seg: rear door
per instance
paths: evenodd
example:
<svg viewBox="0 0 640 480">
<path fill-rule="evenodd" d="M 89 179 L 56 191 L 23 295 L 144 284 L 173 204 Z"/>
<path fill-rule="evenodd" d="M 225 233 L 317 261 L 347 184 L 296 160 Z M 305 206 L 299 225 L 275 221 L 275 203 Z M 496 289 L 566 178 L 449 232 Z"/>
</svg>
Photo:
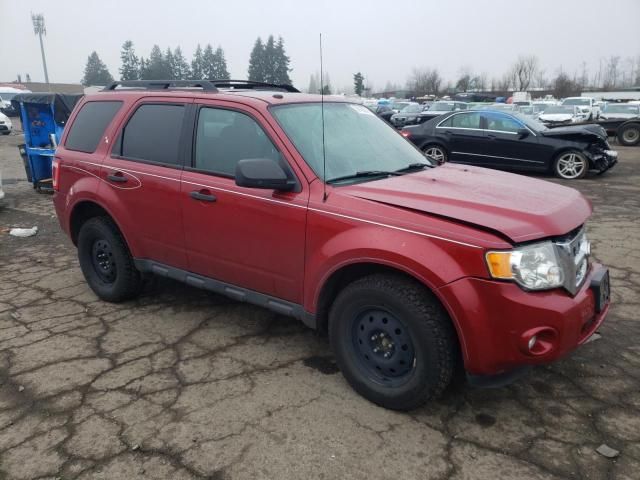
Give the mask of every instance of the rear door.
<svg viewBox="0 0 640 480">
<path fill-rule="evenodd" d="M 143 99 L 134 105 L 119 127 L 115 143 L 110 156 L 103 163 L 100 175 L 104 182 L 101 188 L 101 197 L 106 198 L 109 206 L 117 210 L 112 213 L 120 224 L 135 257 L 149 259 L 180 268 L 186 268 L 187 263 L 180 205 L 180 182 L 184 161 L 183 144 L 187 135 L 185 118 L 190 114 L 191 99 L 162 97 Z"/>
<path fill-rule="evenodd" d="M 485 133 L 481 126 L 481 116 L 480 112 L 471 111 L 454 114 L 443 121 L 436 128 L 437 133 L 444 136 L 447 140 L 449 148 L 449 160 L 453 162 L 480 165 L 486 164 L 486 157 L 482 156 L 485 140 Z"/>
<path fill-rule="evenodd" d="M 491 165 L 502 168 L 531 170 L 532 169 L 544 169 L 548 158 L 551 153 L 551 147 L 539 142 L 539 138 L 532 130 L 528 128 L 517 118 L 501 112 L 488 111 L 483 113 L 486 136 L 486 145 L 484 153 L 488 157 L 488 161 Z M 525 130 L 529 133 L 524 137 L 519 134 L 519 130 Z"/>
</svg>

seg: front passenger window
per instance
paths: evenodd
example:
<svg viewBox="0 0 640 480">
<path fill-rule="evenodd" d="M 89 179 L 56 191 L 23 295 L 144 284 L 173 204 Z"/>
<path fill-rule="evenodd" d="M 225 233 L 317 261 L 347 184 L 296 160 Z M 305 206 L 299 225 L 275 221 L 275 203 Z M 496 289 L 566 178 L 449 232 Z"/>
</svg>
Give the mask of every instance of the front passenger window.
<svg viewBox="0 0 640 480">
<path fill-rule="evenodd" d="M 460 128 L 475 129 L 480 129 L 480 112 L 474 112 L 472 113 L 465 113 L 454 115 L 452 118 L 452 127 Z"/>
<path fill-rule="evenodd" d="M 234 177 L 236 165 L 240 159 L 259 158 L 269 158 L 277 161 L 280 157 L 279 153 L 271 141 L 259 125 L 249 115 L 231 110 L 205 107 L 201 109 L 198 118 L 196 137 L 194 169 L 200 170 L 226 176 Z"/>
</svg>

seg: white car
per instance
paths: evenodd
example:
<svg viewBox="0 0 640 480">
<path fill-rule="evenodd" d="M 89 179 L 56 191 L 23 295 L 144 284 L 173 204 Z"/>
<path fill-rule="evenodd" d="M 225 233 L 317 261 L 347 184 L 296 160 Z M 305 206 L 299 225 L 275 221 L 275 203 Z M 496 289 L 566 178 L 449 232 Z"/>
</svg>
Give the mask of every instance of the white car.
<svg viewBox="0 0 640 480">
<path fill-rule="evenodd" d="M 602 119 L 625 119 L 640 118 L 640 105 L 627 103 L 611 103 L 607 104 L 600 117 Z"/>
<path fill-rule="evenodd" d="M 591 97 L 568 97 L 563 100 L 562 105 L 568 105 L 581 107 L 582 111 L 588 114 L 587 120 L 591 121 L 599 118 L 600 114 L 600 103 Z"/>
<path fill-rule="evenodd" d="M 573 105 L 554 105 L 546 108 L 538 117 L 541 122 L 548 125 L 555 125 L 568 124 L 582 122 L 588 119 L 589 112 L 583 111 L 581 107 Z"/>
<path fill-rule="evenodd" d="M 8 117 L 2 113 L 0 113 L 0 132 L 4 135 L 9 135 L 13 129 L 13 125 L 9 117 Z"/>
</svg>

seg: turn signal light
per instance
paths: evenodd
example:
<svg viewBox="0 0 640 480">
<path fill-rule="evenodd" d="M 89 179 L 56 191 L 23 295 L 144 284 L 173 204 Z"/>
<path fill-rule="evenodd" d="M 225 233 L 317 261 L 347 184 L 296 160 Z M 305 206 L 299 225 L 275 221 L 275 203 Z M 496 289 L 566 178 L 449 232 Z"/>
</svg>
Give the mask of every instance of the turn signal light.
<svg viewBox="0 0 640 480">
<path fill-rule="evenodd" d="M 493 278 L 504 279 L 509 279 L 513 278 L 511 266 L 511 258 L 512 252 L 489 252 L 486 256 L 488 267 Z"/>
</svg>

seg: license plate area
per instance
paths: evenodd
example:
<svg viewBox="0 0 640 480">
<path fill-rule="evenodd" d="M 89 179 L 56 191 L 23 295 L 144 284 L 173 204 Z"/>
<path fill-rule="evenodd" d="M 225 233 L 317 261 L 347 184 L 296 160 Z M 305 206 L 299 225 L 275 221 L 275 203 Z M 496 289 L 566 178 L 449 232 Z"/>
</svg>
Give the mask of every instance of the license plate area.
<svg viewBox="0 0 640 480">
<path fill-rule="evenodd" d="M 597 313 L 602 311 L 610 301 L 610 278 L 608 269 L 603 269 L 595 273 L 591 280 L 590 286 L 593 291 L 595 303 L 595 309 Z"/>
</svg>

